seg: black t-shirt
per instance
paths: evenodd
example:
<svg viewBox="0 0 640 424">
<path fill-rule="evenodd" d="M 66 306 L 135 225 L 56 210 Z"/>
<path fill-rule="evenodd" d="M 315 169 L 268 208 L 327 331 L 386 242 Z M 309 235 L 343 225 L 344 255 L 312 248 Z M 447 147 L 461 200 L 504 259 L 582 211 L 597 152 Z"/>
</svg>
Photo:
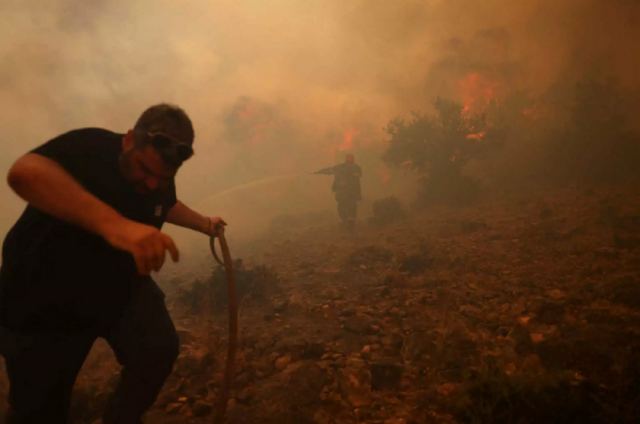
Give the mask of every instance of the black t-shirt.
<svg viewBox="0 0 640 424">
<path fill-rule="evenodd" d="M 362 173 L 360 166 L 353 163 L 343 163 L 333 167 L 333 173 L 335 177 L 333 182 L 332 189 L 336 194 L 336 196 L 343 198 L 346 200 L 359 200 L 361 196 L 360 180 Z"/>
<path fill-rule="evenodd" d="M 76 226 L 63 222 L 29 205 L 8 233 L 3 244 L 2 267 L 0 271 L 0 324 L 12 329 L 35 331 L 83 329 L 110 325 L 121 313 L 137 276 L 134 260 L 129 253 L 112 248 L 103 239 Z M 68 132 L 47 142 L 32 151 L 56 161 L 87 190 L 128 218 L 160 228 L 168 211 L 177 202 L 173 181 L 167 191 L 150 195 L 140 195 L 124 178 L 120 171 L 119 162 L 123 135 L 95 127 Z"/>
</svg>

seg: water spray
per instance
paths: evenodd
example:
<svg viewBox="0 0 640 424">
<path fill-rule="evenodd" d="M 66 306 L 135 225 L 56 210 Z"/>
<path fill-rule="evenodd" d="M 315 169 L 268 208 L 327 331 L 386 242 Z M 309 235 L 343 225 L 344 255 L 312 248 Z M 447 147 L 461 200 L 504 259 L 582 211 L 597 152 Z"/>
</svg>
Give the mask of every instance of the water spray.
<svg viewBox="0 0 640 424">
<path fill-rule="evenodd" d="M 259 187 L 263 185 L 269 184 L 284 180 L 295 178 L 306 175 L 308 175 L 304 173 L 297 173 L 293 174 L 285 174 L 277 176 L 272 176 L 259 179 L 247 182 L 224 190 L 220 192 L 214 194 L 206 198 L 203 202 L 204 203 L 216 198 L 222 197 L 246 190 Z"/>
</svg>

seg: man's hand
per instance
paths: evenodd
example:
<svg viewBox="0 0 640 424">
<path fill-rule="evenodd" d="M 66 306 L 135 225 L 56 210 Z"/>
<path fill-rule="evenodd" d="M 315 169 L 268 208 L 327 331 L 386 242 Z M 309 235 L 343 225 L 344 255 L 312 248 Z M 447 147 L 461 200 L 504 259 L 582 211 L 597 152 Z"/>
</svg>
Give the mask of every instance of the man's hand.
<svg viewBox="0 0 640 424">
<path fill-rule="evenodd" d="M 211 216 L 203 215 L 193 210 L 183 203 L 178 200 L 174 206 L 169 210 L 166 218 L 167 222 L 194 230 L 202 233 L 210 237 L 216 236 L 223 233 L 226 223 L 220 216 Z"/>
<path fill-rule="evenodd" d="M 127 219 L 123 219 L 113 225 L 107 225 L 103 232 L 103 236 L 108 243 L 114 247 L 128 252 L 132 255 L 135 261 L 138 273 L 142 275 L 149 275 L 151 271 L 159 271 L 164 264 L 166 251 L 169 251 L 173 261 L 176 262 L 179 260 L 179 253 L 173 241 L 170 237 L 154 227 Z"/>
<path fill-rule="evenodd" d="M 217 236 L 224 233 L 224 228 L 227 224 L 221 217 L 217 216 L 209 217 L 209 225 L 208 232 L 209 236 Z"/>
</svg>

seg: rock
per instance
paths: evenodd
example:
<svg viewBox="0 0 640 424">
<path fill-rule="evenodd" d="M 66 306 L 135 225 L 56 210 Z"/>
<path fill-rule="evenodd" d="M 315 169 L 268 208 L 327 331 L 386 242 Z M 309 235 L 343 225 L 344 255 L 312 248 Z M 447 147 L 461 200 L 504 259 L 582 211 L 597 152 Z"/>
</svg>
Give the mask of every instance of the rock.
<svg viewBox="0 0 640 424">
<path fill-rule="evenodd" d="M 358 334 L 365 334 L 369 331 L 372 324 L 373 324 L 371 318 L 365 315 L 359 314 L 349 318 L 345 321 L 344 328 L 348 331 Z"/>
<path fill-rule="evenodd" d="M 285 311 L 289 305 L 289 304 L 288 300 L 284 299 L 285 300 L 279 299 L 274 301 L 273 302 L 273 311 L 276 313 L 281 313 Z"/>
<path fill-rule="evenodd" d="M 243 386 L 247 384 L 251 381 L 253 380 L 251 373 L 246 371 L 242 371 L 244 372 L 240 372 L 235 376 L 234 380 L 235 384 L 240 385 L 238 386 Z"/>
<path fill-rule="evenodd" d="M 458 385 L 454 383 L 443 383 L 438 385 L 437 384 L 436 390 L 438 394 L 444 397 L 450 396 L 451 394 L 455 393 L 458 389 Z"/>
<path fill-rule="evenodd" d="M 426 331 L 417 331 L 407 335 L 404 345 L 404 351 L 407 359 L 414 361 L 420 359 L 424 356 L 431 356 L 438 350 L 433 340 L 434 336 Z"/>
<path fill-rule="evenodd" d="M 534 373 L 538 373 L 542 370 L 542 366 L 540 358 L 537 354 L 530 354 L 524 357 L 522 362 L 522 366 L 523 370 Z"/>
<path fill-rule="evenodd" d="M 178 375 L 185 376 L 200 374 L 212 366 L 215 361 L 212 353 L 203 347 L 199 349 L 192 349 L 184 351 L 180 356 L 177 361 L 175 370 Z"/>
<path fill-rule="evenodd" d="M 229 424 L 252 424 L 256 421 L 252 421 L 253 416 L 250 409 L 245 405 L 239 404 L 236 402 L 232 402 L 230 401 L 227 407 L 227 413 L 226 422 Z"/>
<path fill-rule="evenodd" d="M 381 342 L 385 350 L 390 355 L 395 355 L 399 354 L 403 346 L 404 342 L 404 338 L 397 332 L 396 332 L 386 335 L 381 338 Z"/>
<path fill-rule="evenodd" d="M 263 377 L 272 373 L 274 369 L 274 361 L 267 357 L 264 357 L 255 362 L 255 366 L 257 371 L 256 374 L 261 373 Z"/>
<path fill-rule="evenodd" d="M 389 418 L 384 421 L 384 424 L 405 424 L 407 423 L 406 419 L 402 418 Z"/>
<path fill-rule="evenodd" d="M 522 326 L 527 326 L 529 323 L 531 319 L 531 316 L 521 316 L 517 318 L 518 323 Z"/>
<path fill-rule="evenodd" d="M 531 353 L 532 343 L 529 335 L 529 331 L 523 326 L 517 325 L 511 331 L 508 336 L 515 341 L 515 351 L 521 355 L 525 355 Z"/>
<path fill-rule="evenodd" d="M 612 259 L 616 259 L 620 256 L 619 251 L 613 248 L 604 246 L 606 247 L 601 247 L 595 250 L 594 252 L 596 256 L 602 258 L 612 260 Z"/>
<path fill-rule="evenodd" d="M 537 309 L 536 313 L 536 317 L 538 321 L 546 324 L 557 324 L 563 321 L 565 312 L 565 308 L 563 304 L 549 302 L 545 302 Z"/>
<path fill-rule="evenodd" d="M 633 276 L 626 276 L 617 279 L 611 283 L 609 288 L 610 294 L 609 298 L 614 302 L 630 307 L 640 309 L 640 281 Z"/>
<path fill-rule="evenodd" d="M 170 402 L 165 408 L 165 412 L 168 414 L 174 414 L 178 412 L 180 408 L 184 405 L 184 403 L 178 402 Z"/>
<path fill-rule="evenodd" d="M 396 306 L 392 306 L 388 311 L 388 314 L 391 316 L 395 317 L 399 317 L 401 313 L 400 309 Z"/>
<path fill-rule="evenodd" d="M 320 343 L 313 342 L 305 344 L 301 357 L 303 359 L 320 359 L 325 352 L 325 346 Z"/>
<path fill-rule="evenodd" d="M 410 275 L 414 275 L 419 274 L 425 271 L 432 262 L 429 256 L 425 250 L 416 254 L 412 254 L 405 257 L 401 260 L 399 269 L 400 271 L 409 273 Z"/>
<path fill-rule="evenodd" d="M 356 309 L 351 307 L 347 307 L 342 309 L 339 311 L 339 316 L 344 317 L 350 317 L 355 315 L 356 313 Z"/>
<path fill-rule="evenodd" d="M 548 296 L 555 300 L 561 300 L 565 298 L 566 297 L 566 293 L 563 291 L 559 289 L 552 289 L 547 292 Z"/>
<path fill-rule="evenodd" d="M 241 403 L 245 404 L 251 401 L 254 397 L 255 396 L 254 389 L 250 387 L 246 387 L 238 392 L 236 396 L 236 399 Z"/>
<path fill-rule="evenodd" d="M 181 345 L 186 345 L 191 344 L 198 339 L 195 336 L 191 331 L 184 328 L 177 327 L 176 330 L 179 340 Z"/>
<path fill-rule="evenodd" d="M 404 369 L 403 365 L 392 362 L 378 362 L 370 364 L 371 384 L 372 390 L 382 390 L 399 388 Z"/>
<path fill-rule="evenodd" d="M 276 369 L 281 371 L 285 369 L 291 362 L 292 359 L 290 355 L 285 355 L 276 359 L 274 365 Z"/>
<path fill-rule="evenodd" d="M 344 369 L 339 370 L 338 375 L 338 384 L 343 398 L 355 408 L 361 407 L 371 403 L 371 374 L 362 360 L 358 360 L 350 359 Z"/>
<path fill-rule="evenodd" d="M 203 417 L 208 415 L 212 412 L 213 408 L 213 405 L 207 402 L 201 400 L 197 400 L 199 401 L 194 402 L 191 409 L 194 417 Z"/>
<path fill-rule="evenodd" d="M 633 236 L 629 235 L 617 234 L 614 237 L 614 243 L 617 248 L 622 249 L 632 250 L 640 247 L 640 237 Z"/>
<path fill-rule="evenodd" d="M 406 275 L 401 272 L 397 270 L 393 270 L 388 272 L 384 275 L 382 282 L 386 285 L 385 290 L 387 290 L 387 294 L 389 293 L 388 289 L 396 287 L 402 287 L 406 285 L 407 279 Z"/>
<path fill-rule="evenodd" d="M 545 337 L 543 333 L 537 332 L 533 332 L 531 333 L 530 334 L 530 340 L 535 344 L 539 343 L 545 340 Z"/>
<path fill-rule="evenodd" d="M 314 413 L 313 418 L 313 422 L 316 424 L 333 424 L 336 422 L 335 421 L 332 415 L 328 412 L 322 409 L 319 409 Z"/>
<path fill-rule="evenodd" d="M 464 304 L 466 305 L 461 305 L 459 308 L 459 312 L 464 315 L 470 318 L 475 319 L 482 316 L 483 315 L 483 311 L 478 307 L 474 305 L 468 304 Z"/>
<path fill-rule="evenodd" d="M 292 365 L 293 369 L 288 374 L 288 382 L 287 387 L 290 392 L 288 396 L 292 405 L 307 407 L 318 403 L 320 393 L 327 380 L 325 371 L 312 362 L 301 362 L 296 364 Z"/>
</svg>

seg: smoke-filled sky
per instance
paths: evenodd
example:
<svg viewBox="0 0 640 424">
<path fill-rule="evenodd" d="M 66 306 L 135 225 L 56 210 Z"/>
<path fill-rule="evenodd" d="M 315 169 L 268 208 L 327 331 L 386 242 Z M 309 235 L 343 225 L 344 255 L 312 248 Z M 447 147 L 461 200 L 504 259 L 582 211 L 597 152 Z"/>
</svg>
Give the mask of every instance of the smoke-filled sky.
<svg viewBox="0 0 640 424">
<path fill-rule="evenodd" d="M 632 0 L 422 0 L 270 0 L 184 0 L 113 0 L 94 2 L 75 0 L 30 1 L 2 0 L 0 7 L 3 24 L 0 28 L 0 131 L 2 147 L 0 166 L 4 173 L 20 154 L 65 130 L 87 126 L 99 126 L 125 132 L 145 107 L 163 101 L 179 104 L 192 116 L 196 131 L 196 156 L 181 170 L 176 184 L 185 202 L 216 210 L 214 194 L 251 181 L 283 175 L 304 174 L 341 160 L 344 151 L 354 151 L 365 165 L 370 185 L 383 185 L 385 172 L 374 159 L 384 147 L 384 127 L 390 119 L 417 110 L 426 110 L 438 95 L 472 104 L 511 90 L 524 90 L 540 96 L 560 81 L 569 82 L 590 75 L 615 78 L 627 90 L 637 92 L 640 69 L 640 2 Z M 7 207 L 0 218 L 0 233 L 4 234 L 24 206 L 3 183 L 0 193 Z M 330 203 L 328 181 L 306 175 L 302 184 L 310 193 L 319 189 Z M 282 213 L 291 205 L 279 198 Z M 222 213 L 233 213 L 221 205 Z M 268 183 L 259 190 L 271 190 Z M 251 219 L 246 213 L 239 220 Z"/>
</svg>

